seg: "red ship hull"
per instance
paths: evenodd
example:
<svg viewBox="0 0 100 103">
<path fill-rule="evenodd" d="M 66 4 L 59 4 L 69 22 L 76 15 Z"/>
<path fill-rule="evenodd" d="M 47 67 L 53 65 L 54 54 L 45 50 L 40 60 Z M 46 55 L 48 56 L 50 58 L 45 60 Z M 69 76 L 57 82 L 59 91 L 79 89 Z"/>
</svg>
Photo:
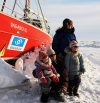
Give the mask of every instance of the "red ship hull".
<svg viewBox="0 0 100 103">
<path fill-rule="evenodd" d="M 38 28 L 27 23 L 18 19 L 8 15 L 2 12 L 0 12 L 0 51 L 6 42 L 6 45 L 7 43 L 4 56 L 1 58 L 8 58 L 19 57 L 24 54 L 24 53 L 34 49 L 35 48 L 39 46 L 40 46 L 43 42 L 45 46 L 47 43 L 51 43 L 52 41 L 52 37 L 48 34 L 44 32 Z"/>
</svg>

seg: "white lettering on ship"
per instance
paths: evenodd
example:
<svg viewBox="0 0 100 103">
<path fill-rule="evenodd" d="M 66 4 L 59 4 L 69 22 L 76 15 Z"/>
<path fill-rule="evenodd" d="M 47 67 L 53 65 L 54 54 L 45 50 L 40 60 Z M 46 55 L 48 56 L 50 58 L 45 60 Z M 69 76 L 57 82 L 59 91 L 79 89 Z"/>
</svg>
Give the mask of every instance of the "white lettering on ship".
<svg viewBox="0 0 100 103">
<path fill-rule="evenodd" d="M 15 24 L 11 22 L 11 27 L 12 27 L 19 30 L 23 31 L 27 33 L 27 28 L 25 28 L 17 24 Z"/>
<path fill-rule="evenodd" d="M 11 46 L 10 49 L 12 50 L 16 50 L 21 51 L 23 49 L 19 47 L 15 47 Z"/>
</svg>

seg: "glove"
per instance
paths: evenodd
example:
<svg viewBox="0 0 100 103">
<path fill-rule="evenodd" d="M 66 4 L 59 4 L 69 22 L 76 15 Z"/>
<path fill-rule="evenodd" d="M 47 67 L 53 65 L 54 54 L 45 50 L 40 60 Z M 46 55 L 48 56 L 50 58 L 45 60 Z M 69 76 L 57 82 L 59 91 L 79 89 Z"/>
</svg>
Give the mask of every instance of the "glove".
<svg viewBox="0 0 100 103">
<path fill-rule="evenodd" d="M 51 78 L 53 82 L 59 82 L 59 78 L 57 77 L 52 76 Z"/>
<path fill-rule="evenodd" d="M 51 78 L 52 82 L 55 82 L 55 77 L 53 75 Z"/>
<path fill-rule="evenodd" d="M 59 78 L 57 76 L 55 79 L 56 82 L 59 82 Z"/>
<path fill-rule="evenodd" d="M 41 82 L 43 83 L 47 83 L 47 82 L 46 78 L 41 78 Z"/>
</svg>

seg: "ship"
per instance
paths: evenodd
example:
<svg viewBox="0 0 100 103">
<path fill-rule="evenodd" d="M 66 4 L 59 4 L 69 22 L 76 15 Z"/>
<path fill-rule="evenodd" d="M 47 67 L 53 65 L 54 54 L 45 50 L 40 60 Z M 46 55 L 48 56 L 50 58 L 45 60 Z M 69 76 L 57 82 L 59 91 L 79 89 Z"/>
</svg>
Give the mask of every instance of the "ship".
<svg viewBox="0 0 100 103">
<path fill-rule="evenodd" d="M 47 18 L 44 17 L 42 9 L 40 3 L 40 1 L 38 0 L 37 1 L 39 5 L 41 13 L 41 15 L 40 15 L 34 11 L 30 9 L 30 0 L 25 0 L 25 6 L 23 11 L 24 13 L 24 15 L 21 14 L 15 11 L 14 10 L 15 6 L 17 2 L 17 0 L 15 0 L 14 4 L 13 9 L 8 8 L 5 4 L 6 4 L 6 0 L 4 0 L 2 5 L 0 2 L 1 9 L 0 14 L 0 51 L 1 55 L 0 56 L 5 60 L 7 60 L 20 57 L 20 56 L 29 51 L 34 51 L 35 48 L 40 46 L 42 45 L 46 46 L 45 45 L 52 42 L 52 36 L 50 34 L 50 27 L 49 27 Z M 4 12 L 4 8 L 8 9 L 12 11 L 12 13 L 11 15 Z M 32 14 L 36 15 L 36 18 L 31 18 L 30 19 L 29 14 Z M 18 14 L 19 15 L 23 16 L 20 18 L 19 18 L 16 16 Z M 15 13 L 16 15 L 12 16 L 13 13 Z"/>
</svg>

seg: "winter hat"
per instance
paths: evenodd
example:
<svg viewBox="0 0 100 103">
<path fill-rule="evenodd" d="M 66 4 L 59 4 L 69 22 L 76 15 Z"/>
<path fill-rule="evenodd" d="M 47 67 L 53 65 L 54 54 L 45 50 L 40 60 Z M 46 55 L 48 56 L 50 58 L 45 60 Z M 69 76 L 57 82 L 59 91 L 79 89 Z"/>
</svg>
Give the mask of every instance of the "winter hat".
<svg viewBox="0 0 100 103">
<path fill-rule="evenodd" d="M 74 40 L 72 42 L 71 40 L 69 47 L 71 48 L 75 46 L 79 46 L 77 42 Z"/>
<path fill-rule="evenodd" d="M 39 52 L 39 59 L 43 59 L 49 56 L 44 52 L 40 51 Z"/>
<path fill-rule="evenodd" d="M 54 54 L 55 54 L 55 51 L 52 49 L 48 49 L 46 53 L 49 55 Z"/>
</svg>

